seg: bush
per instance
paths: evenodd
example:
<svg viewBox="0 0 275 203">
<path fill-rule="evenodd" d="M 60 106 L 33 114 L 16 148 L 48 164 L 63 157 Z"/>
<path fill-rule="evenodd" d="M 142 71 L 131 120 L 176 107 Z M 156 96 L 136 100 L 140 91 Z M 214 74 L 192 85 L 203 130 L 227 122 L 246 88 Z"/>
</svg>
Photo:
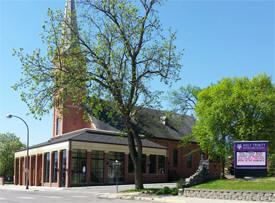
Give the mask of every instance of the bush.
<svg viewBox="0 0 275 203">
<path fill-rule="evenodd" d="M 185 184 L 185 178 L 180 179 L 177 183 L 177 188 L 182 188 L 182 185 Z"/>
<path fill-rule="evenodd" d="M 159 195 L 177 195 L 178 193 L 178 189 L 177 188 L 173 188 L 165 187 L 163 188 L 162 188 L 155 192 L 157 193 L 154 194 Z"/>
</svg>

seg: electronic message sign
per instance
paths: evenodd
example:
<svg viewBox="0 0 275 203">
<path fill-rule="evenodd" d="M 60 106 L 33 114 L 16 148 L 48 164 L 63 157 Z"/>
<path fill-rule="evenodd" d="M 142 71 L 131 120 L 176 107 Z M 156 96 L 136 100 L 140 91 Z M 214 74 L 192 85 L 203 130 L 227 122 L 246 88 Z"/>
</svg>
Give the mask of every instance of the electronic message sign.
<svg viewBox="0 0 275 203">
<path fill-rule="evenodd" d="M 268 141 L 237 141 L 235 142 L 234 143 L 234 164 L 235 172 L 240 172 L 241 169 L 261 169 L 266 170 L 267 168 L 267 157 Z M 247 173 L 247 177 L 249 174 L 249 172 L 253 171 L 253 174 L 262 173 L 258 170 L 247 170 L 241 172 Z"/>
</svg>

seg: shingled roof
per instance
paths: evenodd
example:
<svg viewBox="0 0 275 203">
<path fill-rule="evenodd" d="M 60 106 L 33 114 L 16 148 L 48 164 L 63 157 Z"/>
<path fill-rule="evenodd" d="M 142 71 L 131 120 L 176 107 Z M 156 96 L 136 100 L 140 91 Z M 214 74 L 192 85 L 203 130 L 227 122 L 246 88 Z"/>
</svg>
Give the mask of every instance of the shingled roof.
<svg viewBox="0 0 275 203">
<path fill-rule="evenodd" d="M 146 136 L 167 139 L 176 140 L 180 140 L 182 136 L 188 135 L 192 133 L 192 128 L 195 124 L 195 118 L 192 116 L 185 115 L 164 111 L 145 108 L 147 109 L 142 109 L 138 114 L 138 121 L 137 125 L 141 128 L 143 132 Z"/>
<path fill-rule="evenodd" d="M 64 134 L 64 135 L 53 138 L 45 142 L 29 147 L 29 149 L 31 149 L 45 146 L 58 143 L 69 141 L 78 141 L 83 142 L 102 143 L 107 144 L 124 145 L 128 145 L 128 140 L 126 136 L 120 133 L 112 131 L 108 131 L 89 129 L 85 128 L 85 129 L 78 130 L 73 132 Z M 165 149 L 167 148 L 163 146 L 150 141 L 145 139 L 142 139 L 142 145 L 143 147 L 154 148 Z M 25 150 L 26 149 L 22 149 L 21 151 Z"/>
<path fill-rule="evenodd" d="M 137 112 L 137 117 L 135 123 L 138 129 L 140 134 L 144 134 L 148 137 L 152 137 L 165 139 L 176 140 L 180 140 L 182 136 L 188 135 L 192 133 L 192 128 L 195 124 L 195 118 L 192 116 L 178 114 L 170 112 L 147 108 L 143 108 Z M 123 130 L 122 122 L 118 120 L 118 122 L 114 124 L 111 120 L 107 119 L 103 111 L 100 115 L 107 120 L 99 120 L 91 116 L 91 119 L 97 129 L 104 130 L 116 131 Z M 120 119 L 118 115 L 115 115 L 116 119 Z"/>
</svg>

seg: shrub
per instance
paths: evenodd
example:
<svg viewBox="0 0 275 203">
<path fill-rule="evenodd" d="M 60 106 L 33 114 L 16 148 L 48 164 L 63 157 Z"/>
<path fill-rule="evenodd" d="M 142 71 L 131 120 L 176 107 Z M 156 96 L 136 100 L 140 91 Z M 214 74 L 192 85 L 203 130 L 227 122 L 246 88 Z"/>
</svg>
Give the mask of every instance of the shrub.
<svg viewBox="0 0 275 203">
<path fill-rule="evenodd" d="M 162 188 L 155 192 L 156 195 L 177 195 L 178 193 L 178 189 L 177 188 L 173 188 L 165 187 L 163 188 Z"/>
<path fill-rule="evenodd" d="M 177 183 L 177 188 L 182 188 L 182 185 L 185 184 L 185 178 L 180 179 Z"/>
</svg>

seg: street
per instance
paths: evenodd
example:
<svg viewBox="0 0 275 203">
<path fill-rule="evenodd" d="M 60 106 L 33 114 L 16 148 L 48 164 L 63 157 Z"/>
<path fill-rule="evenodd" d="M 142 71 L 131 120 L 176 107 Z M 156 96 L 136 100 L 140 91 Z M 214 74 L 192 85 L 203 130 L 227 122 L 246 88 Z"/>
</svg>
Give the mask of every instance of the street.
<svg viewBox="0 0 275 203">
<path fill-rule="evenodd" d="M 144 200 L 145 199 L 140 199 L 136 200 L 114 199 L 105 198 L 104 196 L 112 195 L 116 194 L 116 190 L 114 185 L 80 187 L 62 188 L 36 187 L 32 186 L 27 191 L 24 186 L 4 185 L 6 186 L 0 186 L 0 203 L 87 203 L 91 202 L 102 203 L 106 203 L 111 201 L 114 203 L 140 203 L 159 202 L 182 203 L 263 203 L 265 202 L 247 201 L 230 200 L 212 199 L 190 198 L 179 196 L 173 196 L 159 197 L 158 200 L 154 199 L 154 201 L 148 201 L 148 198 Z M 157 188 L 166 186 L 171 187 L 175 187 L 176 183 L 159 183 L 155 184 L 144 184 L 145 188 Z M 119 185 L 119 191 L 123 190 L 134 189 L 134 184 L 130 185 Z M 149 196 L 149 200 L 153 200 L 150 198 Z"/>
<path fill-rule="evenodd" d="M 123 202 L 124 203 L 133 203 L 133 200 L 107 199 L 98 198 L 97 195 L 101 193 L 115 193 L 116 187 L 113 185 L 81 187 L 61 188 L 34 187 L 30 186 L 30 190 L 25 190 L 25 186 L 7 185 L 0 187 L 0 203 L 61 203 L 84 203 L 91 202 L 102 203 L 106 203 L 111 201 L 115 203 Z M 145 184 L 144 186 L 148 188 L 157 187 L 169 186 L 170 187 L 175 187 L 176 183 L 167 183 L 161 184 Z M 132 184 L 130 185 L 119 185 L 119 191 L 124 190 L 130 189 L 134 189 L 134 185 Z M 134 202 L 138 203 L 145 202 L 149 201 L 142 201 L 136 200 Z"/>
<path fill-rule="evenodd" d="M 79 193 L 66 191 L 60 190 L 62 191 L 18 191 L 0 190 L 0 202 L 3 203 L 50 203 L 84 203 L 90 202 L 105 203 L 110 202 L 110 199 L 103 199 L 97 198 L 95 194 L 93 193 Z M 111 201 L 115 203 L 123 202 L 124 203 L 132 203 L 134 202 L 130 200 L 120 200 L 112 199 Z M 133 201 L 138 203 L 144 202 L 143 203 L 147 201 Z"/>
</svg>

